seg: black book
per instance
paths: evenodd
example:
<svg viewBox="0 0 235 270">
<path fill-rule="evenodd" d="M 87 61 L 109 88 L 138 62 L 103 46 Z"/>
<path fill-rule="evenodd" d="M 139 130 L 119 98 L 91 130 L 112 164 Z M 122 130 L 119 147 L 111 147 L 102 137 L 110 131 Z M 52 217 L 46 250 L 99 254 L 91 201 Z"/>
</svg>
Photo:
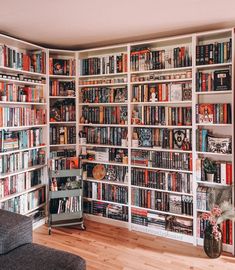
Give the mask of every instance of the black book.
<svg viewBox="0 0 235 270">
<path fill-rule="evenodd" d="M 231 90 L 231 79 L 230 70 L 217 70 L 215 71 L 214 72 L 214 91 L 220 91 Z"/>
</svg>

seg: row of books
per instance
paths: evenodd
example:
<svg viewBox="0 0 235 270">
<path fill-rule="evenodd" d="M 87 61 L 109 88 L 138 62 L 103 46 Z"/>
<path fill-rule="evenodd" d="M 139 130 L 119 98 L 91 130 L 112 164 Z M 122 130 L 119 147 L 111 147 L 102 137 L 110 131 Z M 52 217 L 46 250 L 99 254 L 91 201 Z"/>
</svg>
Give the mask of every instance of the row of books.
<svg viewBox="0 0 235 270">
<path fill-rule="evenodd" d="M 0 198 L 3 198 L 9 195 L 17 193 L 22 192 L 35 186 L 41 184 L 41 183 L 43 176 L 43 171 L 44 170 L 40 169 L 34 171 L 22 173 L 1 179 L 0 180 Z"/>
<path fill-rule="evenodd" d="M 192 130 L 190 129 L 178 129 L 156 128 L 143 128 L 135 127 L 133 133 L 136 133 L 139 141 L 139 146 L 142 147 L 152 147 L 162 149 L 172 149 L 187 150 L 191 150 L 192 136 Z"/>
<path fill-rule="evenodd" d="M 40 128 L 33 128 L 35 129 L 31 129 L 16 131 L 10 131 L 4 130 L 0 131 L 0 152 L 5 152 L 14 150 L 18 150 L 28 148 L 35 147 L 43 145 L 42 140 L 42 129 Z"/>
<path fill-rule="evenodd" d="M 16 85 L 17 84 L 11 84 L 3 82 L 0 82 L 0 96 L 3 101 L 3 97 L 5 97 L 5 101 L 10 102 L 35 102 L 39 103 L 42 102 L 43 98 L 43 88 L 39 86 L 32 87 Z"/>
<path fill-rule="evenodd" d="M 104 180 L 106 181 L 126 183 L 128 182 L 128 168 L 124 166 L 106 165 L 108 164 L 104 165 L 104 166 L 106 173 L 103 179 Z M 93 178 L 93 170 L 96 165 L 97 164 L 85 163 L 87 164 L 83 164 L 83 171 L 87 173 L 87 177 L 89 178 Z"/>
<path fill-rule="evenodd" d="M 196 48 L 196 65 L 203 65 L 212 64 L 223 63 L 227 63 L 232 61 L 232 40 L 231 37 L 228 41 L 220 42 L 216 42 L 208 44 L 202 45 L 197 45 Z"/>
<path fill-rule="evenodd" d="M 82 86 L 94 85 L 105 84 L 111 84 L 109 85 L 116 84 L 127 84 L 127 76 L 124 74 L 123 76 L 113 77 L 97 77 L 89 78 L 89 77 L 85 79 L 86 78 L 82 78 L 80 81 L 79 79 L 79 85 Z"/>
<path fill-rule="evenodd" d="M 177 107 L 151 106 L 141 106 L 134 108 L 132 112 L 132 123 L 134 124 L 155 125 L 164 125 L 191 126 L 192 124 L 192 108 L 190 107 Z"/>
<path fill-rule="evenodd" d="M 206 129 L 197 129 L 196 132 L 196 147 L 197 151 L 206 152 L 216 153 L 221 154 L 231 154 L 232 152 L 232 140 L 231 136 L 224 136 L 214 135 L 213 133 Z"/>
<path fill-rule="evenodd" d="M 135 186 L 147 187 L 150 188 L 161 189 L 166 191 L 170 191 L 188 193 L 192 193 L 192 174 L 185 173 L 169 172 L 156 171 L 145 169 L 134 168 L 131 172 L 131 184 Z"/>
<path fill-rule="evenodd" d="M 51 145 L 64 144 L 75 144 L 76 142 L 76 127 L 74 126 L 50 126 L 50 143 Z"/>
<path fill-rule="evenodd" d="M 51 170 L 61 170 L 78 169 L 79 167 L 79 161 L 77 157 L 57 157 L 59 158 L 54 158 L 49 160 L 49 166 Z"/>
<path fill-rule="evenodd" d="M 84 184 L 84 197 L 89 198 L 96 200 L 104 200 L 106 201 L 127 204 L 128 200 L 128 188 L 124 186 L 119 186 L 115 185 L 105 184 L 94 182 L 89 182 L 85 181 Z"/>
<path fill-rule="evenodd" d="M 82 103 L 103 103 L 126 102 L 127 100 L 127 88 L 125 87 L 119 87 L 115 88 L 111 87 L 89 87 L 87 88 L 82 88 L 81 93 L 81 97 Z"/>
<path fill-rule="evenodd" d="M 127 54 L 123 53 L 120 53 L 108 56 L 94 57 L 86 59 L 82 59 L 81 64 L 81 75 L 92 75 L 107 74 L 111 74 L 127 72 Z"/>
<path fill-rule="evenodd" d="M 198 186 L 197 189 L 196 198 L 197 196 L 197 208 L 198 210 L 202 210 L 209 211 L 210 209 L 210 195 L 212 192 L 212 188 L 210 187 L 202 186 Z"/>
<path fill-rule="evenodd" d="M 113 219 L 127 222 L 128 220 L 128 207 L 124 206 L 116 205 L 108 203 L 101 202 L 95 201 L 84 201 L 84 212 L 90 214 Z"/>
<path fill-rule="evenodd" d="M 231 70 L 227 69 L 223 70 L 216 70 L 212 72 L 197 72 L 196 75 L 196 91 L 198 92 L 217 91 L 224 91 L 231 90 Z"/>
<path fill-rule="evenodd" d="M 176 101 L 182 101 L 191 100 L 192 98 L 192 84 L 190 83 L 185 83 L 181 82 L 183 83 L 162 83 L 133 85 L 132 91 L 133 95 L 132 101 L 135 102 L 155 102 Z"/>
<path fill-rule="evenodd" d="M 50 153 L 50 157 L 51 159 L 56 158 L 62 158 L 75 157 L 76 155 L 76 150 L 74 149 L 60 149 L 58 150 L 51 150 Z"/>
<path fill-rule="evenodd" d="M 221 224 L 220 228 L 222 232 L 222 241 L 225 245 L 226 244 L 232 245 L 233 241 L 232 236 L 233 238 L 232 226 L 233 228 L 232 220 L 226 220 Z M 204 238 L 204 232 L 207 226 L 209 221 L 205 220 L 204 220 L 199 216 L 198 215 L 197 222 L 197 237 L 200 238 Z"/>
<path fill-rule="evenodd" d="M 128 150 L 126 149 L 108 148 L 103 148 L 105 147 L 100 148 L 96 147 L 98 148 L 88 149 L 87 150 L 87 155 L 82 157 L 86 158 L 84 159 L 99 161 L 102 163 L 103 162 L 113 162 L 124 163 L 124 158 L 128 156 Z"/>
<path fill-rule="evenodd" d="M 23 126 L 40 125 L 45 124 L 46 120 L 46 110 L 44 109 L 39 109 L 35 107 L 30 108 L 24 107 L 0 107 L 0 127 L 12 127 Z"/>
<path fill-rule="evenodd" d="M 50 84 L 49 91 L 50 96 L 69 96 L 74 97 L 75 95 L 75 81 L 70 81 L 54 80 L 50 80 Z"/>
<path fill-rule="evenodd" d="M 65 99 L 67 100 L 57 100 L 57 101 L 50 104 L 50 120 L 51 122 L 70 121 L 75 121 L 76 119 L 76 115 L 75 100 Z"/>
<path fill-rule="evenodd" d="M 82 115 L 84 119 L 85 123 L 102 124 L 123 124 L 127 123 L 127 106 L 119 106 L 103 107 L 105 106 L 93 107 L 83 106 L 82 109 Z"/>
<path fill-rule="evenodd" d="M 215 174 L 212 180 L 213 182 L 218 183 L 225 185 L 231 185 L 232 183 L 232 164 L 231 162 L 221 161 L 216 161 L 210 160 L 207 158 L 198 158 L 196 161 L 196 180 L 199 181 L 211 181 L 211 179 L 208 179 L 207 173 L 208 173 L 207 169 L 208 164 L 211 167 L 208 169 L 212 170 L 209 173 Z"/>
<path fill-rule="evenodd" d="M 41 51 L 28 51 L 20 50 L 15 48 L 11 48 L 5 45 L 1 45 L 0 48 L 0 65 L 3 66 L 16 69 L 33 72 L 40 73 L 44 73 L 45 75 L 46 69 L 46 56 L 45 52 Z"/>
<path fill-rule="evenodd" d="M 179 214 L 192 216 L 193 214 L 193 196 L 169 194 L 164 192 L 149 190 L 142 189 L 136 188 L 132 188 L 131 200 L 132 206 L 136 206 L 150 209 Z"/>
<path fill-rule="evenodd" d="M 80 212 L 81 210 L 81 200 L 82 200 L 81 196 L 75 196 L 71 197 L 57 199 L 54 199 L 50 200 L 50 213 L 53 214 L 69 213 L 73 213 Z"/>
<path fill-rule="evenodd" d="M 84 127 L 83 131 L 83 135 L 86 139 L 88 144 L 97 144 L 110 145 L 121 146 L 122 144 L 122 139 L 126 139 L 127 137 L 127 128 L 115 127 Z"/>
<path fill-rule="evenodd" d="M 231 109 L 231 104 L 196 104 L 196 122 L 200 124 L 231 124 L 232 120 Z"/>
<path fill-rule="evenodd" d="M 46 194 L 45 191 L 45 187 L 43 187 L 35 191 L 15 197 L 4 202 L 0 203 L 0 207 L 1 209 L 17 213 L 22 214 L 26 214 L 30 211 L 35 209 L 37 207 L 45 203 Z"/>
<path fill-rule="evenodd" d="M 188 235 L 193 235 L 193 222 L 192 220 L 181 217 L 176 217 L 169 215 L 164 215 L 141 209 L 132 208 L 131 211 L 131 219 L 132 223 L 144 226 L 147 226 L 148 228 L 155 229 L 170 231 L 181 233 Z"/>
<path fill-rule="evenodd" d="M 160 168 L 172 169 L 187 170 L 192 171 L 192 154 L 187 153 L 167 152 L 156 151 L 138 150 L 132 150 L 131 153 L 131 162 L 133 165 L 146 166 Z"/>
<path fill-rule="evenodd" d="M 131 52 L 131 56 L 130 61 L 131 71 L 136 71 L 153 70 L 164 69 L 192 66 L 192 54 L 190 44 L 185 46 L 177 47 L 169 47 L 163 50 L 156 50 L 148 48 L 134 48 Z"/>
<path fill-rule="evenodd" d="M 45 150 L 41 149 L 33 149 L 33 150 L 15 153 L 0 156 L 0 173 L 7 173 L 14 172 L 19 170 L 26 169 L 32 166 L 45 164 Z"/>
<path fill-rule="evenodd" d="M 62 75 L 71 76 L 75 76 L 75 73 L 76 63 L 75 59 L 59 59 L 50 57 L 49 60 L 49 74 L 52 75 Z"/>
</svg>

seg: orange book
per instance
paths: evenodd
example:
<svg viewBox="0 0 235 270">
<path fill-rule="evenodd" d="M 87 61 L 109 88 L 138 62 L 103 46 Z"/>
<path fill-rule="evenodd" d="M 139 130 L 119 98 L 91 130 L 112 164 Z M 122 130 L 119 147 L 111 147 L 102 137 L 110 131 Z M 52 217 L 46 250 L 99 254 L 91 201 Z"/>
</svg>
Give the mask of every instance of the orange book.
<svg viewBox="0 0 235 270">
<path fill-rule="evenodd" d="M 148 170 L 145 170 L 145 186 L 148 186 Z"/>
<path fill-rule="evenodd" d="M 228 117 L 227 104 L 223 104 L 223 124 L 229 123 L 228 122 Z"/>
<path fill-rule="evenodd" d="M 158 87 L 158 101 L 162 101 L 162 84 L 159 84 Z"/>
<path fill-rule="evenodd" d="M 103 124 L 104 122 L 104 107 L 102 106 L 100 106 L 100 124 Z"/>
<path fill-rule="evenodd" d="M 148 190 L 147 195 L 147 208 L 151 208 L 151 192 L 152 191 Z"/>
<path fill-rule="evenodd" d="M 200 104 L 199 107 L 199 116 L 198 114 L 199 122 L 200 124 L 205 123 L 209 124 L 213 123 L 214 119 L 214 108 L 213 104 Z"/>
</svg>

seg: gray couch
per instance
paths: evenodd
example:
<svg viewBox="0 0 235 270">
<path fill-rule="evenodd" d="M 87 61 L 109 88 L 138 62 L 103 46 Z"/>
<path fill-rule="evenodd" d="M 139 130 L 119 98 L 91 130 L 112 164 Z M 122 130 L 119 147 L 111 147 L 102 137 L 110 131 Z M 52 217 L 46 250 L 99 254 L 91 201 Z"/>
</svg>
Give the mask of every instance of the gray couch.
<svg viewBox="0 0 235 270">
<path fill-rule="evenodd" d="M 3 270 L 86 270 L 86 265 L 85 260 L 78 256 L 69 253 L 56 250 L 32 243 L 32 222 L 30 218 L 17 214 L 2 210 L 0 210 L 0 269 Z"/>
</svg>

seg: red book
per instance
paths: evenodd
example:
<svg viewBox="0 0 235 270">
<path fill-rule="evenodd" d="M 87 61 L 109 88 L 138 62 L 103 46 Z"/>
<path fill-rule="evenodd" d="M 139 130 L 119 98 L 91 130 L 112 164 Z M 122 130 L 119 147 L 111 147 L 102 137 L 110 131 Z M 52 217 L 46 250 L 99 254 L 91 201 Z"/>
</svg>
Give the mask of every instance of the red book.
<svg viewBox="0 0 235 270">
<path fill-rule="evenodd" d="M 222 242 L 225 243 L 226 243 L 226 222 L 225 220 L 222 224 Z"/>
<path fill-rule="evenodd" d="M 232 238 L 233 238 L 232 227 L 233 222 L 230 220 L 229 221 L 229 244 L 232 245 L 232 241 L 233 243 Z"/>
<path fill-rule="evenodd" d="M 226 163 L 226 184 L 231 185 L 232 183 L 232 164 L 230 163 Z"/>
</svg>

